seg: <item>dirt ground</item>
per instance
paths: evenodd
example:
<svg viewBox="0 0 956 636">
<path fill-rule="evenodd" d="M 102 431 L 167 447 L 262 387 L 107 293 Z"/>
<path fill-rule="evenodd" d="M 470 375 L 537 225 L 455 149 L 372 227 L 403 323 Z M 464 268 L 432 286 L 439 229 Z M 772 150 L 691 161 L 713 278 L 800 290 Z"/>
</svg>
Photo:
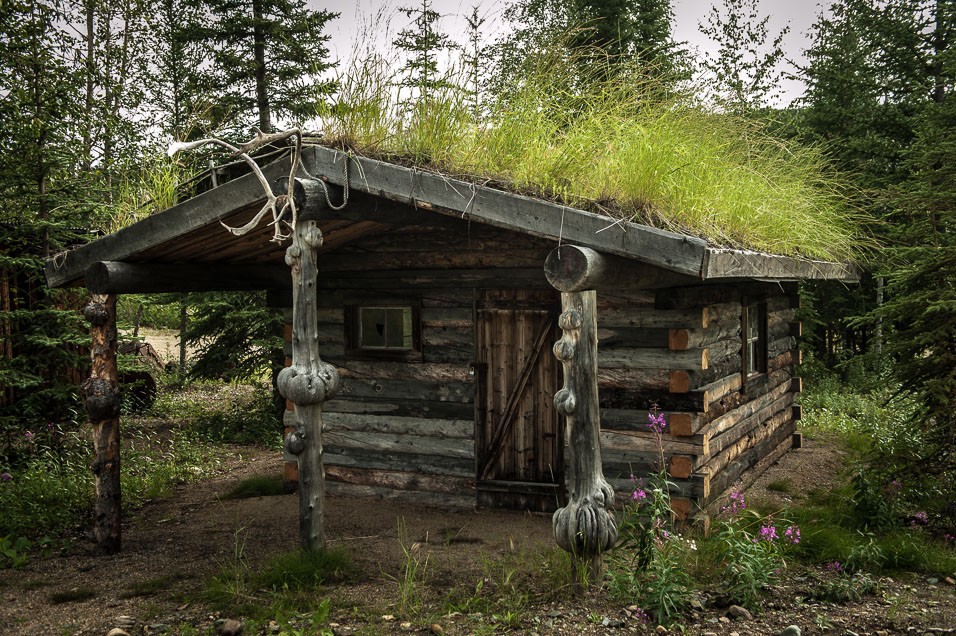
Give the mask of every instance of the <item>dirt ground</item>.
<svg viewBox="0 0 956 636">
<path fill-rule="evenodd" d="M 558 563 L 548 516 L 501 511 L 443 511 L 388 501 L 329 497 L 326 528 L 330 543 L 346 547 L 359 573 L 351 582 L 329 587 L 334 634 L 462 634 L 483 633 L 572 634 L 655 633 L 655 626 L 642 622 L 623 604 L 613 602 L 600 590 L 575 598 L 556 575 L 549 589 L 522 589 L 521 564 Z M 236 447 L 219 476 L 177 488 L 170 497 L 148 503 L 125 520 L 122 554 L 109 557 L 93 557 L 86 542 L 77 541 L 69 555 L 37 558 L 21 569 L 0 571 L 0 634 L 77 634 L 102 636 L 119 625 L 133 635 L 158 633 L 213 633 L 216 619 L 233 617 L 216 615 L 195 598 L 207 580 L 240 557 L 255 567 L 271 555 L 296 549 L 298 496 L 290 495 L 234 500 L 220 499 L 238 482 L 250 476 L 277 474 L 281 468 L 279 453 Z M 733 635 L 778 634 L 791 624 L 800 627 L 803 634 L 956 634 L 956 588 L 944 582 L 913 577 L 881 580 L 880 592 L 853 603 L 838 605 L 803 600 L 815 572 L 789 570 L 772 590 L 763 611 L 750 619 L 730 619 L 708 599 L 672 633 Z M 780 496 L 765 489 L 766 484 L 785 475 L 794 485 L 792 492 L 804 492 L 800 485 L 816 485 L 841 468 L 841 456 L 824 443 L 808 440 L 804 448 L 789 453 L 751 489 L 749 497 Z M 451 611 L 446 599 L 460 591 L 464 598 L 478 589 L 509 585 L 523 600 L 520 614 L 502 617 Z M 399 538 L 400 519 L 407 529 L 405 546 L 428 558 L 422 591 L 426 600 L 415 614 L 402 616 L 396 602 L 404 554 Z M 55 592 L 86 591 L 87 600 L 53 603 Z M 136 593 L 137 585 L 162 579 L 162 589 Z"/>
</svg>

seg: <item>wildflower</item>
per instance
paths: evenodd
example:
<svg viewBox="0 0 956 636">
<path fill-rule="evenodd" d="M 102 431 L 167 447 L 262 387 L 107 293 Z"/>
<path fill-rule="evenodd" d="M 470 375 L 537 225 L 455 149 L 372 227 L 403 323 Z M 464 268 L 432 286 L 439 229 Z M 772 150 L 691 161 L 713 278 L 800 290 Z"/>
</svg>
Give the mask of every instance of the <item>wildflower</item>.
<svg viewBox="0 0 956 636">
<path fill-rule="evenodd" d="M 733 516 L 746 508 L 745 498 L 742 492 L 735 490 L 729 494 L 729 502 L 727 506 L 721 508 L 720 512 L 729 512 L 730 516 Z"/>
<path fill-rule="evenodd" d="M 660 434 L 666 429 L 666 420 L 664 414 L 659 412 L 655 409 L 648 413 L 648 428 L 655 433 Z"/>
<path fill-rule="evenodd" d="M 920 511 L 915 514 L 911 522 L 911 527 L 924 526 L 929 523 L 928 514 L 924 511 Z"/>
<path fill-rule="evenodd" d="M 631 617 L 636 620 L 642 623 L 648 622 L 651 619 L 645 611 L 638 607 L 634 607 L 631 611 Z"/>
<path fill-rule="evenodd" d="M 13 478 L 11 474 L 7 472 L 3 472 L 1 473 L 0 474 L 0 481 L 4 482 L 8 482 L 13 480 Z"/>
<path fill-rule="evenodd" d="M 764 541 L 770 542 L 774 542 L 778 537 L 776 529 L 773 525 L 762 525 L 759 531 L 758 539 Z"/>
<path fill-rule="evenodd" d="M 28 442 L 32 442 L 35 436 L 35 434 L 29 430 L 24 432 L 24 436 Z"/>
<path fill-rule="evenodd" d="M 634 491 L 631 497 L 632 501 L 644 502 L 647 498 L 647 494 L 643 489 L 639 489 Z"/>
<path fill-rule="evenodd" d="M 826 569 L 836 573 L 843 573 L 843 567 L 839 561 L 835 561 L 826 565 Z"/>
<path fill-rule="evenodd" d="M 784 536 L 787 541 L 793 544 L 799 544 L 801 536 L 800 534 L 800 530 L 798 526 L 788 526 L 784 532 Z"/>
</svg>

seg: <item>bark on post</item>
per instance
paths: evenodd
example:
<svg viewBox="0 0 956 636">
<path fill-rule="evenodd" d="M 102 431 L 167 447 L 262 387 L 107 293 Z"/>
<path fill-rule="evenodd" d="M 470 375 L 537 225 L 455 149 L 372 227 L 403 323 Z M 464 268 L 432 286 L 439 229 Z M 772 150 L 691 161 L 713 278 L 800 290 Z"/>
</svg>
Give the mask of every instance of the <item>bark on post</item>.
<svg viewBox="0 0 956 636">
<path fill-rule="evenodd" d="M 94 294 L 91 301 L 84 310 L 85 319 L 91 323 L 92 349 L 91 353 L 92 365 L 91 376 L 82 385 L 82 394 L 87 412 L 92 425 L 95 456 L 91 468 L 95 478 L 94 532 L 97 553 L 112 554 L 119 552 L 121 547 L 121 510 L 119 428 L 120 396 L 118 383 L 117 356 L 116 294 Z"/>
<path fill-rule="evenodd" d="M 598 581 L 603 568 L 602 553 L 614 546 L 618 533 L 615 519 L 609 508 L 613 502 L 613 488 L 604 480 L 601 456 L 599 408 L 597 378 L 597 344 L 596 291 L 586 291 L 562 293 L 562 312 L 559 323 L 564 335 L 554 344 L 554 353 L 564 367 L 564 385 L 554 398 L 556 409 L 566 417 L 570 459 L 570 498 L 567 506 L 556 511 L 553 517 L 553 529 L 557 543 L 575 557 L 575 568 L 584 566 L 585 572 L 575 572 L 575 583 Z"/>
<path fill-rule="evenodd" d="M 295 428 L 286 438 L 286 449 L 298 458 L 300 505 L 300 541 L 303 548 L 309 550 L 322 549 L 325 545 L 324 522 L 324 469 L 322 459 L 322 403 L 333 397 L 338 389 L 339 379 L 336 368 L 320 359 L 316 306 L 317 250 L 322 244 L 323 238 L 315 219 L 299 217 L 294 228 L 292 245 L 287 249 L 285 260 L 292 270 L 293 298 L 292 365 L 282 370 L 276 379 L 280 394 L 294 404 Z"/>
</svg>

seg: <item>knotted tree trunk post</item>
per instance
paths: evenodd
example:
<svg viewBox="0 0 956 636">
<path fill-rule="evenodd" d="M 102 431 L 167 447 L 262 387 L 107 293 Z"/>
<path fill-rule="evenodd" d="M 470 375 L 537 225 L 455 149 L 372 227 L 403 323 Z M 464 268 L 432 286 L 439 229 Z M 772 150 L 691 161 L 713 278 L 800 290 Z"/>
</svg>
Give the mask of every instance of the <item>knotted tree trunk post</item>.
<svg viewBox="0 0 956 636">
<path fill-rule="evenodd" d="M 116 294 L 93 294 L 91 301 L 84 310 L 84 316 L 91 325 L 92 348 L 91 353 L 92 363 L 91 376 L 83 384 L 81 389 L 85 407 L 93 429 L 94 459 L 91 468 L 95 476 L 94 537 L 97 552 L 101 554 L 119 553 L 121 546 L 120 434 L 119 427 L 120 400 L 117 361 Z"/>
<path fill-rule="evenodd" d="M 563 335 L 554 346 L 554 353 L 564 367 L 564 386 L 555 396 L 555 407 L 566 418 L 570 460 L 570 499 L 567 505 L 553 513 L 553 529 L 557 543 L 574 556 L 575 583 L 579 585 L 599 580 L 603 570 L 603 553 L 615 544 L 618 533 L 613 513 L 609 509 L 613 502 L 614 491 L 604 478 L 601 457 L 597 370 L 596 291 L 562 293 L 562 313 L 559 322 Z M 575 571 L 580 567 L 586 568 L 583 572 Z"/>
<path fill-rule="evenodd" d="M 339 386 L 339 378 L 336 368 L 320 359 L 318 335 L 316 285 L 317 273 L 316 254 L 324 239 L 313 216 L 303 214 L 296 220 L 291 245 L 287 250 L 285 260 L 292 270 L 293 294 L 292 365 L 282 370 L 277 378 L 278 390 L 294 405 L 295 429 L 286 438 L 286 449 L 298 458 L 300 506 L 300 541 L 303 549 L 318 550 L 325 546 L 324 519 L 324 504 L 325 478 L 322 457 L 322 406 L 325 400 L 333 398 Z"/>
</svg>

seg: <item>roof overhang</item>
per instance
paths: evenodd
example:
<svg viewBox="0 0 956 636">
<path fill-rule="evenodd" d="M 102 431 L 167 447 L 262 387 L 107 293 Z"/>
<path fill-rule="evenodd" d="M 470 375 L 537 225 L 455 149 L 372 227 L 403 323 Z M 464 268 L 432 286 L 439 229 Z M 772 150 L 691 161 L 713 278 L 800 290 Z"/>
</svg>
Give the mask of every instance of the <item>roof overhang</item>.
<svg viewBox="0 0 956 636">
<path fill-rule="evenodd" d="M 340 213 L 326 209 L 322 228 L 327 249 L 393 224 L 443 216 L 470 220 L 564 243 L 571 243 L 680 274 L 698 282 L 754 279 L 777 281 L 812 279 L 859 280 L 858 268 L 848 264 L 808 260 L 714 247 L 699 238 L 619 220 L 570 207 L 487 187 L 433 172 L 351 155 L 315 145 L 303 149 L 300 177 L 345 187 L 361 205 Z M 241 272 L 282 265 L 285 250 L 271 241 L 273 228 L 265 224 L 241 238 L 231 235 L 221 225 L 241 226 L 253 217 L 266 199 L 259 183 L 250 173 L 69 252 L 47 260 L 46 276 L 51 287 L 84 285 L 89 270 L 93 280 L 115 262 L 173 268 L 184 264 L 204 266 L 208 280 L 183 281 L 201 289 L 259 289 L 280 277 L 273 272 L 258 278 Z M 267 165 L 262 170 L 271 184 L 288 176 L 288 158 Z M 349 162 L 348 178 L 343 168 Z"/>
</svg>

